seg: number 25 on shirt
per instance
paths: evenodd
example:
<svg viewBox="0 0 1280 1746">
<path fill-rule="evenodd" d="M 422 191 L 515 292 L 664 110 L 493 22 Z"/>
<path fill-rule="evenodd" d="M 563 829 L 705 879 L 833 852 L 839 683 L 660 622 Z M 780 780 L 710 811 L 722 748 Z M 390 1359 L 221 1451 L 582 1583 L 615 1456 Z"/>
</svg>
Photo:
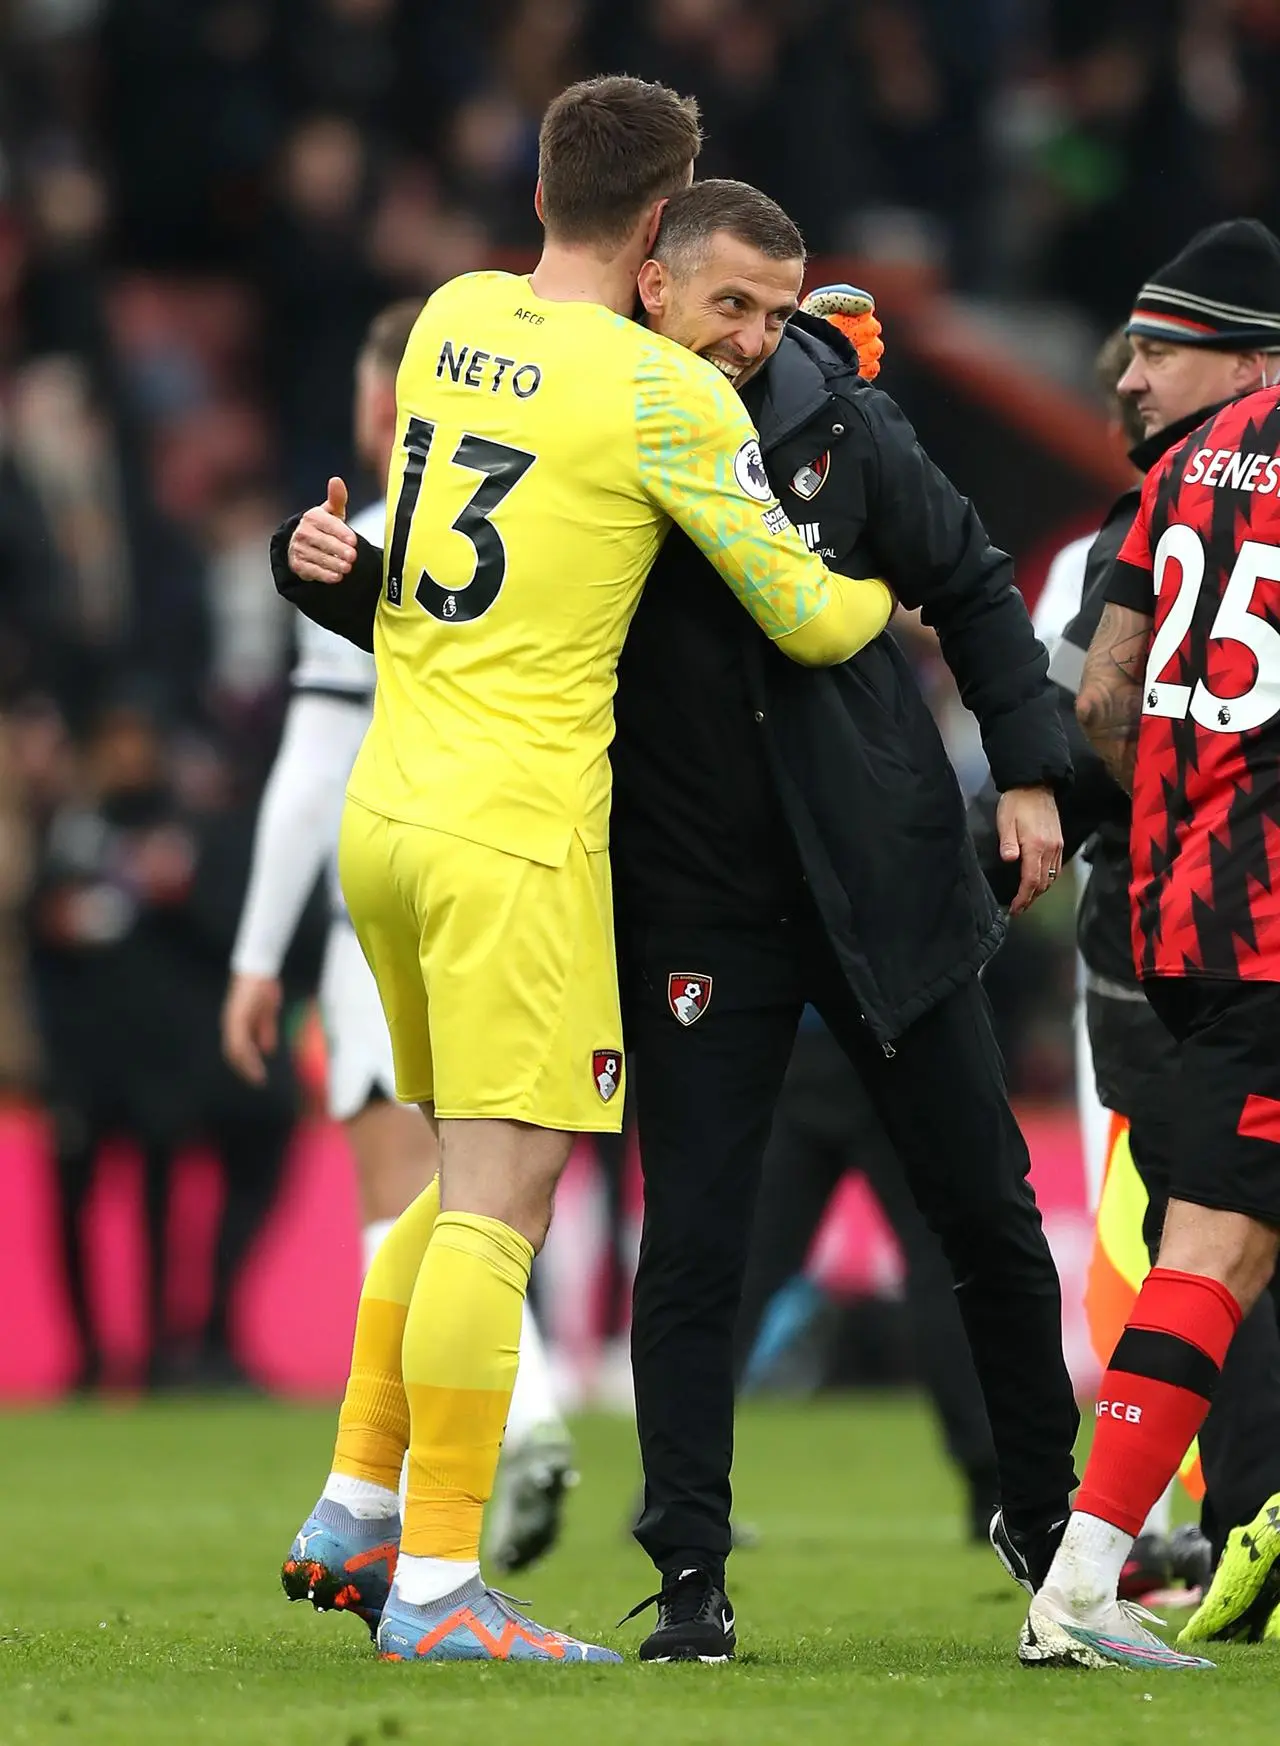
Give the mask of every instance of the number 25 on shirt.
<svg viewBox="0 0 1280 1746">
<path fill-rule="evenodd" d="M 1176 576 L 1176 593 L 1158 620 L 1150 649 L 1144 682 L 1143 714 L 1175 720 L 1190 719 L 1211 732 L 1242 733 L 1262 727 L 1280 712 L 1280 629 L 1256 611 L 1261 589 L 1270 596 L 1273 611 L 1280 616 L 1280 548 L 1254 540 L 1243 541 L 1208 631 L 1208 645 L 1193 666 L 1224 668 L 1241 686 L 1230 695 L 1219 695 L 1204 672 L 1192 685 L 1164 678 L 1193 628 L 1207 568 L 1202 536 L 1182 523 L 1165 529 L 1154 552 L 1153 583 L 1158 599 Z M 1249 653 L 1242 658 L 1223 646 L 1215 662 L 1214 645 L 1235 645 Z"/>
</svg>

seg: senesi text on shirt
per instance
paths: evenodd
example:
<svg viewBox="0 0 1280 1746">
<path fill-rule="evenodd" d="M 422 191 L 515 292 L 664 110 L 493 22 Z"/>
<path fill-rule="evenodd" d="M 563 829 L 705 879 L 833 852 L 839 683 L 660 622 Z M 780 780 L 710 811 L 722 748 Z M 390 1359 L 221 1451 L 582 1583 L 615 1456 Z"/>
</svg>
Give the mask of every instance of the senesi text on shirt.
<svg viewBox="0 0 1280 1746">
<path fill-rule="evenodd" d="M 1243 453 L 1229 449 L 1206 449 L 1196 451 L 1183 478 L 1184 483 L 1243 490 L 1261 494 L 1275 493 L 1280 487 L 1280 457 L 1270 453 Z"/>
</svg>

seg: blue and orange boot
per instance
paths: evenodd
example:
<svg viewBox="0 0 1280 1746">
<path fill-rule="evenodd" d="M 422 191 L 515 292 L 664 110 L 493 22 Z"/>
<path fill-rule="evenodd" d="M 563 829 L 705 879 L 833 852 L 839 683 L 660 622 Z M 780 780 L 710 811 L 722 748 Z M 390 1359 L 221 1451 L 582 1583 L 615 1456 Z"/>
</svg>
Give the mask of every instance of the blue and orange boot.
<svg viewBox="0 0 1280 1746">
<path fill-rule="evenodd" d="M 355 1613 L 366 1625 L 375 1639 L 396 1567 L 401 1529 L 399 1514 L 376 1519 L 358 1519 L 344 1505 L 322 1498 L 297 1534 L 282 1567 L 281 1582 L 290 1601 L 309 1600 L 318 1611 L 336 1609 Z"/>
<path fill-rule="evenodd" d="M 550 1631 L 521 1614 L 507 1597 L 487 1587 L 480 1577 L 474 1577 L 445 1597 L 425 1605 L 408 1604 L 393 1591 L 382 1615 L 376 1638 L 380 1659 L 391 1661 L 538 1661 L 556 1663 L 621 1663 L 622 1657 L 613 1650 L 579 1641 L 563 1633 Z"/>
</svg>

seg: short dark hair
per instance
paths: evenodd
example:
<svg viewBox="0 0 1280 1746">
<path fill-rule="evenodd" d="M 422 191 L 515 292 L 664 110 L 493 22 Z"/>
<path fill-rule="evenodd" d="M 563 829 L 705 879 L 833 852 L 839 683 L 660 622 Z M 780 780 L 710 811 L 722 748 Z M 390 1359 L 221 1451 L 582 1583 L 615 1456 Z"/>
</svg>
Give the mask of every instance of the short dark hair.
<svg viewBox="0 0 1280 1746">
<path fill-rule="evenodd" d="M 424 306 L 424 299 L 409 298 L 396 301 L 380 311 L 370 323 L 360 350 L 360 358 L 369 360 L 378 368 L 392 374 L 397 372 L 407 347 L 410 335 Z"/>
<path fill-rule="evenodd" d="M 626 76 L 606 76 L 572 84 L 552 101 L 543 117 L 539 139 L 539 166 L 545 227 L 551 240 L 574 243 L 615 243 L 625 238 L 646 207 L 683 187 L 702 145 L 697 99 L 680 96 L 666 86 Z"/>
<path fill-rule="evenodd" d="M 1132 396 L 1118 394 L 1118 385 L 1134 355 L 1132 342 L 1123 325 L 1109 334 L 1098 351 L 1095 361 L 1095 379 L 1110 412 L 1118 421 L 1131 447 L 1142 441 L 1145 435 L 1145 428 Z"/>
<path fill-rule="evenodd" d="M 723 232 L 775 261 L 805 260 L 805 246 L 801 231 L 778 203 L 754 186 L 739 180 L 711 178 L 698 182 L 672 196 L 664 210 L 653 252 L 654 258 L 688 271 L 701 263 L 712 235 Z"/>
</svg>

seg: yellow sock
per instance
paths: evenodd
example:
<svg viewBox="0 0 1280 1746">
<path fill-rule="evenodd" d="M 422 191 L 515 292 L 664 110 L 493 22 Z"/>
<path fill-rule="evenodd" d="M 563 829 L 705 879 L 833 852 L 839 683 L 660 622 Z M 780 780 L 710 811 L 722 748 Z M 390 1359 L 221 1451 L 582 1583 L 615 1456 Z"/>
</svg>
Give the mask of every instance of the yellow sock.
<svg viewBox="0 0 1280 1746">
<path fill-rule="evenodd" d="M 483 1216 L 449 1212 L 439 1215 L 414 1291 L 404 1333 L 403 1371 L 411 1418 L 407 1500 L 400 1551 L 409 1556 L 471 1562 L 478 1559 L 484 1505 L 491 1494 L 517 1367 L 521 1319 L 534 1251 L 527 1240 L 502 1222 Z"/>
<path fill-rule="evenodd" d="M 441 1207 L 438 1176 L 400 1216 L 373 1258 L 361 1292 L 349 1378 L 341 1408 L 332 1471 L 397 1491 L 404 1452 L 409 1440 L 409 1412 L 401 1366 L 406 1319 L 414 1288 Z"/>
</svg>

